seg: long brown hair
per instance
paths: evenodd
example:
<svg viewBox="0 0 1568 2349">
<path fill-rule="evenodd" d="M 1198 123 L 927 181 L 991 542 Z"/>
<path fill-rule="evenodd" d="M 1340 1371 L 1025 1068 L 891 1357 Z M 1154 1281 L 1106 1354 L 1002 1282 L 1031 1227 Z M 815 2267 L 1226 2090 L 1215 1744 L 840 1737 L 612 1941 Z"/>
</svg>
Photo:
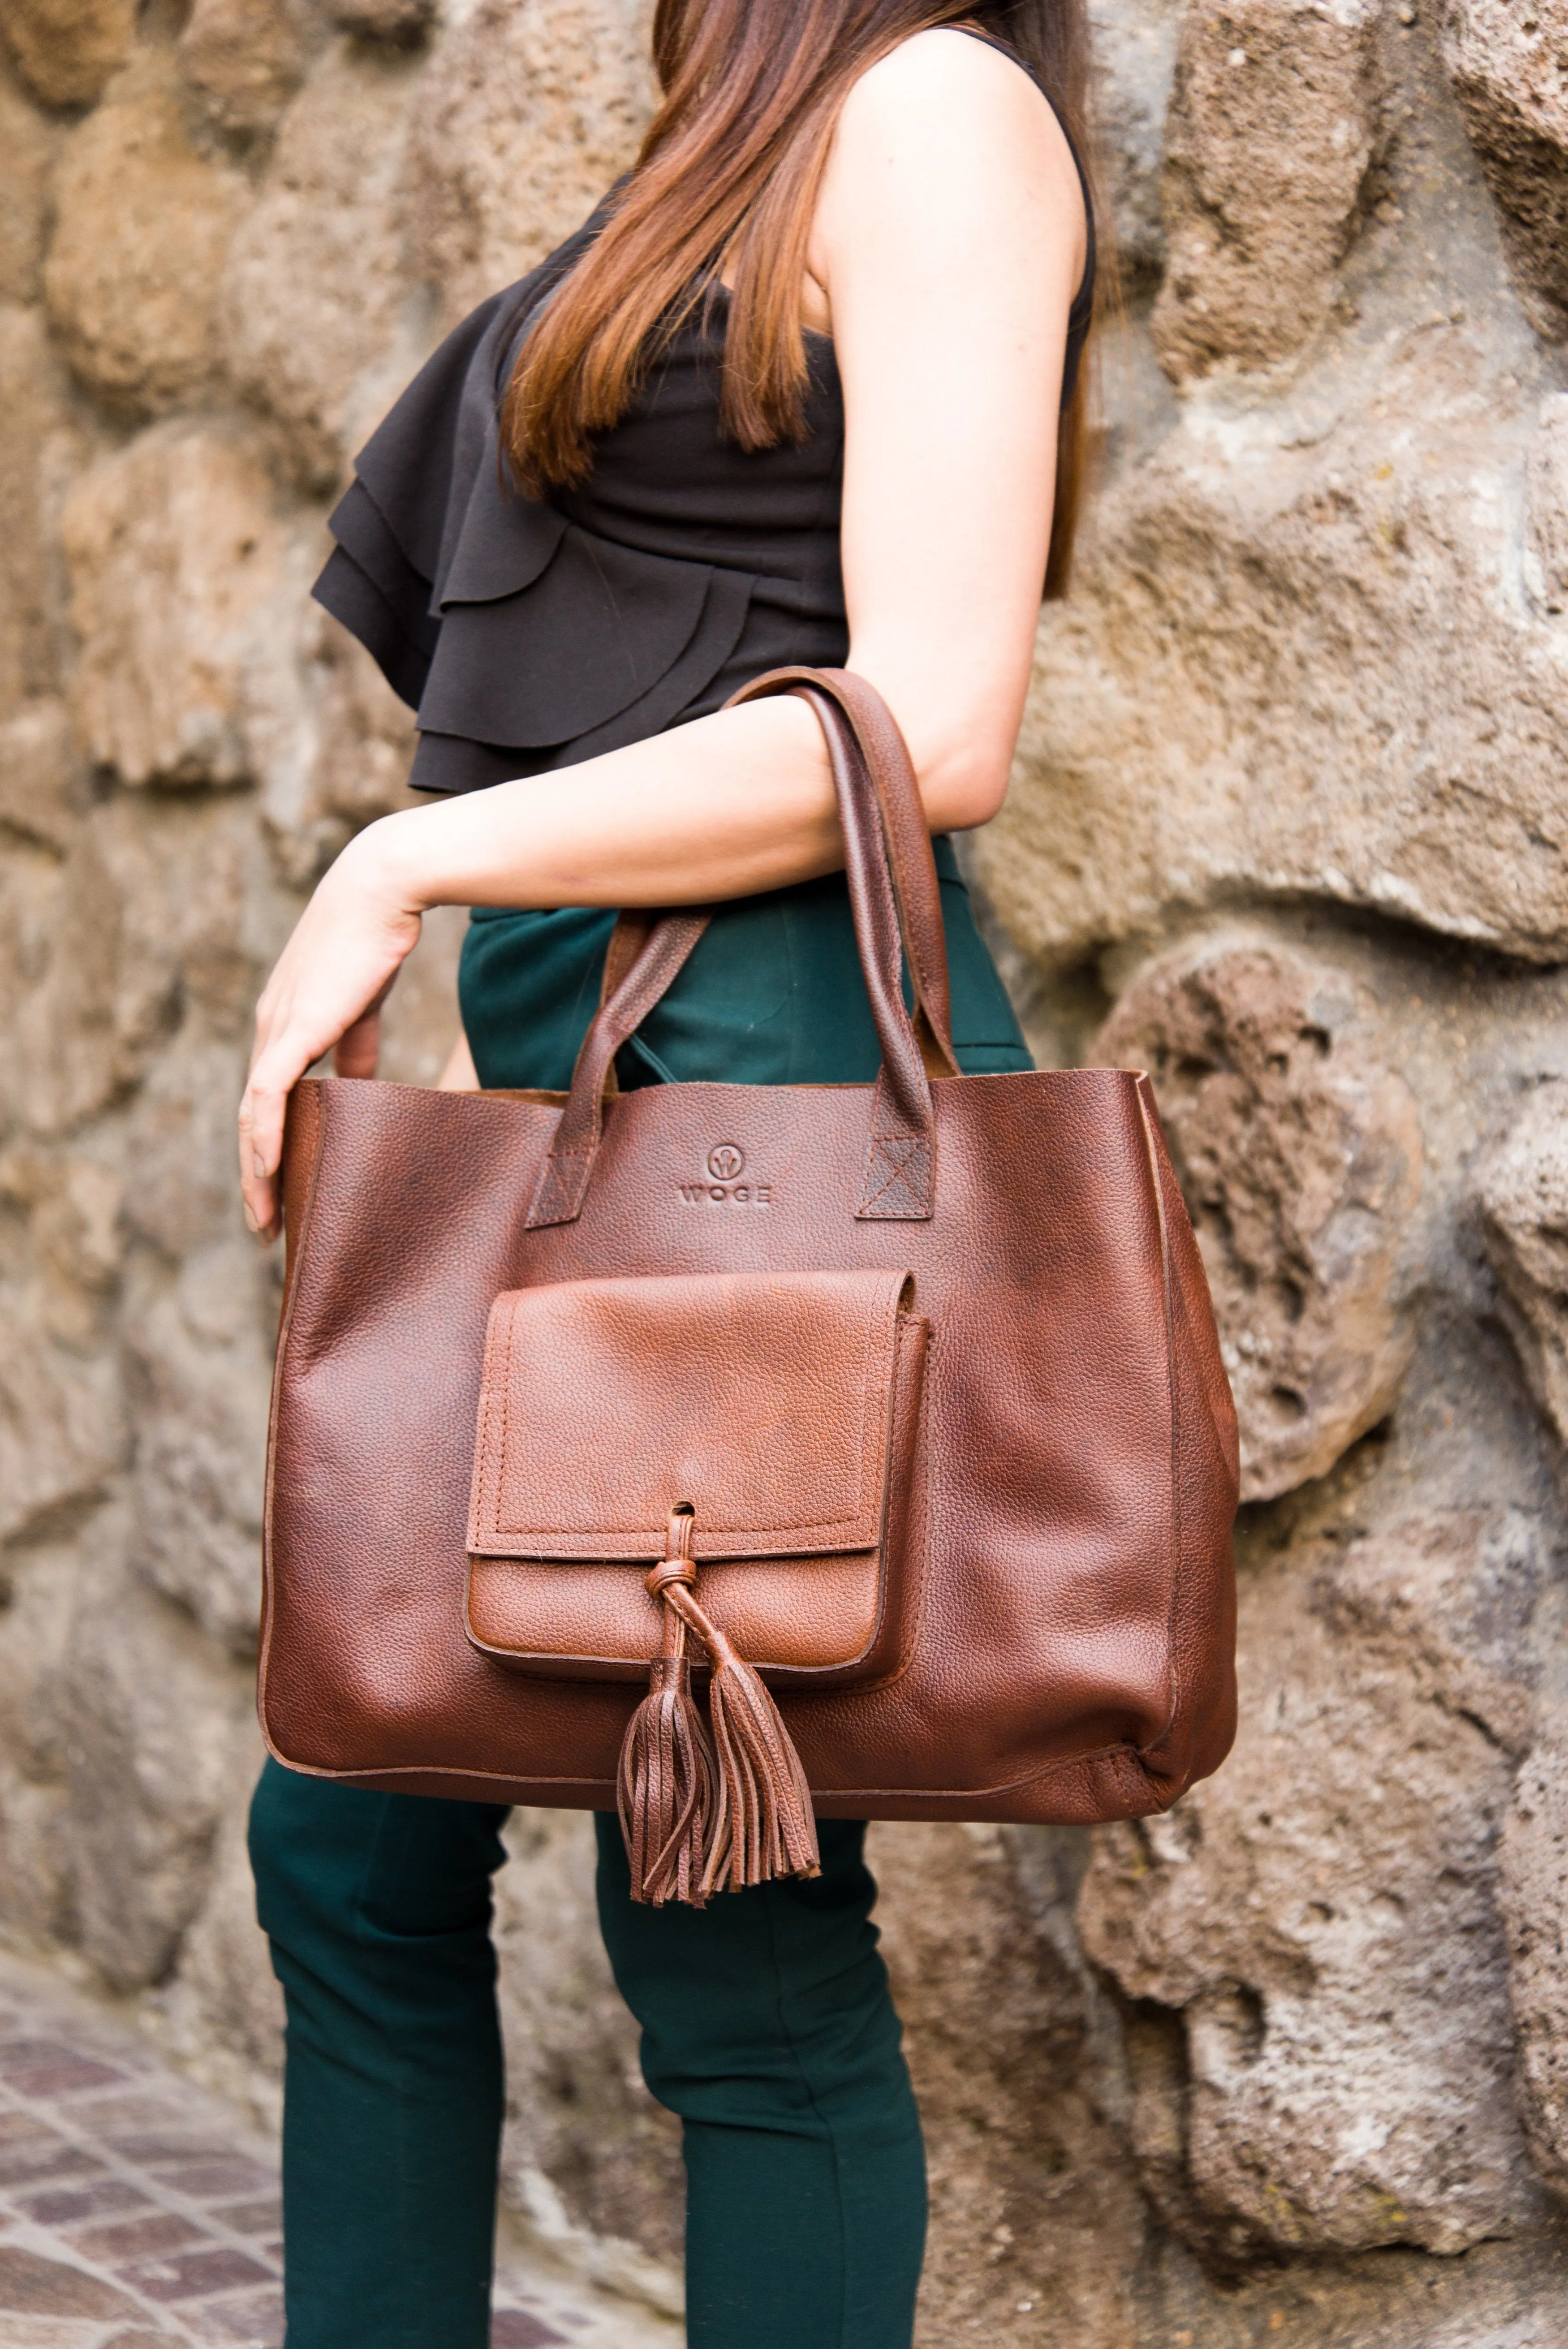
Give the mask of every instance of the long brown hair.
<svg viewBox="0 0 1568 2349">
<path fill-rule="evenodd" d="M 721 267 L 731 287 L 719 397 L 722 424 L 742 449 L 756 450 L 802 436 L 809 377 L 801 313 L 807 252 L 818 192 L 839 112 L 851 86 L 870 66 L 915 32 L 963 21 L 996 36 L 1038 73 L 1080 145 L 1085 138 L 1089 45 L 1084 0 L 657 0 L 652 53 L 664 99 L 604 227 L 539 316 L 518 357 L 503 404 L 503 439 L 519 483 L 534 495 L 583 480 L 592 464 L 592 437 L 620 421 L 652 357 L 703 297 L 704 284 Z M 1080 494 L 1086 445 L 1083 367 L 1061 427 L 1047 595 L 1064 592 Z"/>
</svg>

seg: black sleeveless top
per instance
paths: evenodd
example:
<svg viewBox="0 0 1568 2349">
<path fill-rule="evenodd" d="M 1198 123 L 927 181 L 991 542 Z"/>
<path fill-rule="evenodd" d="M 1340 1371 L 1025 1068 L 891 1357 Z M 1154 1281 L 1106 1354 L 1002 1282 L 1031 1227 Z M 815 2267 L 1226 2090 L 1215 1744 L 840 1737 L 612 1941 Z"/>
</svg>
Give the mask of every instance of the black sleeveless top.
<svg viewBox="0 0 1568 2349">
<path fill-rule="evenodd" d="M 607 216 L 608 198 L 578 232 L 523 280 L 484 302 L 440 346 L 356 460 L 356 479 L 330 519 L 335 545 L 314 595 L 366 646 L 396 690 L 417 712 L 421 735 L 411 780 L 417 789 L 452 793 L 570 765 L 717 709 L 739 685 L 779 665 L 843 665 L 849 636 L 839 551 L 845 411 L 831 338 L 808 332 L 807 437 L 747 453 L 721 432 L 717 392 L 727 295 L 717 286 L 660 355 L 621 422 L 599 438 L 588 482 L 536 502 L 510 487 L 499 441 L 499 406 L 531 316 L 585 251 Z M 1086 270 L 1069 315 L 1062 406 L 1071 398 L 1090 318 L 1095 265 L 1093 215 L 1080 160 L 1088 230 Z"/>
</svg>

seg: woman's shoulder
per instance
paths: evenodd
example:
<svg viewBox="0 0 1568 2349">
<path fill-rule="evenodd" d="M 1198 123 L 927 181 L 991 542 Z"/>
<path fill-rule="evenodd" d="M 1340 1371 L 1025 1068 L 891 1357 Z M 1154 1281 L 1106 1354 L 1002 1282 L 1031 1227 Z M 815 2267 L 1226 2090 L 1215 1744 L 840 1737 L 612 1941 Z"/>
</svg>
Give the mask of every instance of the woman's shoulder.
<svg viewBox="0 0 1568 2349">
<path fill-rule="evenodd" d="M 1087 181 L 1057 108 L 1032 73 L 1012 51 L 953 26 L 912 34 L 859 77 L 844 101 L 830 161 L 820 222 L 828 234 L 856 234 L 885 214 L 903 243 L 993 242 L 1031 220 L 1077 239 L 1087 258 L 1091 231 Z"/>
<path fill-rule="evenodd" d="M 849 91 L 840 120 L 844 136 L 872 139 L 905 129 L 939 129 L 945 138 L 1014 138 L 1028 142 L 1064 138 L 1057 114 L 1026 65 L 1002 45 L 952 26 L 933 27 L 912 34 L 861 74 Z"/>
<path fill-rule="evenodd" d="M 831 171 L 868 194 L 879 183 L 905 202 L 977 204 L 980 212 L 1041 199 L 1050 205 L 1088 206 L 1088 191 L 1079 160 L 1055 104 L 1021 58 L 1004 47 L 951 26 L 913 34 L 860 75 L 846 98 L 838 126 Z"/>
</svg>

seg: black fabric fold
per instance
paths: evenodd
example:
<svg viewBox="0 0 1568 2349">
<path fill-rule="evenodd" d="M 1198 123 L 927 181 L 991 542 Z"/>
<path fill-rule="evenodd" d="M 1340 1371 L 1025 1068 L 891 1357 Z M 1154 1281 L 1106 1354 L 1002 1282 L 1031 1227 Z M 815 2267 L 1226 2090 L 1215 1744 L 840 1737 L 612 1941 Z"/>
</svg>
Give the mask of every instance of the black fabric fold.
<svg viewBox="0 0 1568 2349">
<path fill-rule="evenodd" d="M 527 277 L 481 304 L 439 347 L 358 455 L 355 480 L 330 520 L 336 547 L 315 589 L 319 600 L 363 642 L 417 715 L 422 738 L 411 778 L 418 789 L 461 792 L 570 765 L 716 709 L 737 687 L 774 666 L 842 664 L 849 644 L 840 548 L 844 430 L 843 393 L 830 337 L 809 335 L 805 433 L 768 449 L 744 451 L 722 429 L 718 388 L 729 301 L 718 285 L 657 350 L 622 420 L 596 440 L 587 479 L 542 501 L 521 493 L 500 445 L 499 411 L 518 349 L 534 315 L 591 243 L 614 202 L 614 191 L 582 229 Z M 1069 375 L 1088 319 L 1093 246 L 1069 326 Z"/>
<path fill-rule="evenodd" d="M 597 726 L 559 736 L 544 734 L 518 741 L 513 719 L 501 739 L 481 740 L 432 725 L 423 730 L 409 781 L 418 790 L 449 792 L 482 788 L 566 765 L 649 738 L 676 719 L 695 714 L 693 707 L 730 660 L 748 616 L 751 582 L 741 574 L 710 572 L 696 622 L 684 648 L 644 691 Z M 474 657 L 480 649 L 477 633 L 466 638 L 465 656 Z M 474 709 L 459 697 L 457 705 L 471 726 Z M 497 614 L 496 634 L 504 634 L 499 621 L 506 605 L 482 607 Z M 727 686 L 713 701 L 716 708 L 727 695 Z"/>
<path fill-rule="evenodd" d="M 342 546 L 335 548 L 312 590 L 316 600 L 367 648 L 397 694 L 412 708 L 418 708 L 440 626 L 423 611 L 415 611 L 413 631 L 406 623 L 403 613 L 395 611 L 378 585 Z M 400 583 L 392 581 L 394 594 Z"/>
<path fill-rule="evenodd" d="M 481 602 L 443 603 L 439 641 L 418 709 L 422 727 L 523 747 L 561 742 L 589 732 L 645 695 L 669 670 L 690 642 L 704 607 L 711 573 L 704 566 L 648 556 L 562 523 L 554 552 L 537 578 L 519 592 Z"/>
<path fill-rule="evenodd" d="M 318 599 L 366 646 L 394 688 L 417 710 L 422 737 L 412 780 L 422 790 L 468 790 L 593 755 L 670 725 L 733 657 L 746 625 L 754 575 L 689 553 L 636 544 L 594 525 L 601 516 L 525 497 L 511 481 L 499 440 L 499 402 L 529 316 L 592 235 L 593 222 L 535 273 L 480 306 L 435 353 L 358 456 L 355 479 L 330 520 L 336 547 L 315 589 Z"/>
<path fill-rule="evenodd" d="M 439 637 L 439 617 L 430 610 L 430 584 L 411 566 L 362 481 L 353 481 L 329 520 L 337 546 L 315 590 L 315 597 L 366 643 L 400 696 L 417 709 Z M 373 636 L 356 616 L 379 611 L 387 616 Z"/>
</svg>

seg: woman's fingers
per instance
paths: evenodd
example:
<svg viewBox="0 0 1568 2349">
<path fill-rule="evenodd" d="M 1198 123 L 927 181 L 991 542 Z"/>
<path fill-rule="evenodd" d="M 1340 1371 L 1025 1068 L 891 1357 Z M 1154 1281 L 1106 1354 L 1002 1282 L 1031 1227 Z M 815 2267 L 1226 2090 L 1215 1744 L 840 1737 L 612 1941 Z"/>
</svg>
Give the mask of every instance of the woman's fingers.
<svg viewBox="0 0 1568 2349">
<path fill-rule="evenodd" d="M 248 1224 L 261 1237 L 271 1238 L 280 1230 L 280 1206 L 275 1177 L 281 1162 L 288 1099 L 296 1081 L 321 1055 L 330 1040 L 292 1024 L 279 1026 L 275 1033 L 259 1012 L 257 1042 L 239 1114 L 241 1181 Z"/>
<path fill-rule="evenodd" d="M 255 1045 L 240 1112 L 240 1171 L 247 1223 L 261 1237 L 274 1237 L 281 1223 L 277 1185 L 288 1096 L 304 1073 L 329 1050 L 342 1076 L 374 1076 L 377 1062 L 380 1008 L 402 962 L 419 936 L 420 915 L 391 895 L 375 858 L 362 852 L 362 834 L 324 880 L 297 924 L 264 989 L 257 1009 Z"/>
<path fill-rule="evenodd" d="M 242 1102 L 239 1121 L 239 1139 L 242 1195 L 247 1224 L 252 1232 L 264 1238 L 275 1237 L 280 1226 L 274 1175 L 281 1158 L 282 1131 L 287 1094 L 265 1091 L 253 1082 L 248 1085 Z"/>
<path fill-rule="evenodd" d="M 272 1047 L 258 1052 L 252 1067 L 239 1112 L 241 1186 L 248 1226 L 258 1237 L 275 1237 L 280 1221 L 275 1177 L 280 1164 L 288 1094 L 304 1067 L 288 1073 L 297 1054 L 281 1053 Z"/>
</svg>

